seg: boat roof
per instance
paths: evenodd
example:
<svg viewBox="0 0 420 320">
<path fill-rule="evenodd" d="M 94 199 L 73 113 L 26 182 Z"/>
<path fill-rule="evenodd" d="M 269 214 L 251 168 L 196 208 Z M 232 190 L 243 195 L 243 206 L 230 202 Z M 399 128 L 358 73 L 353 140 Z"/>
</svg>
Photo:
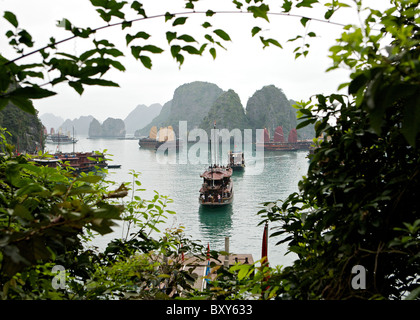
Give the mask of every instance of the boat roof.
<svg viewBox="0 0 420 320">
<path fill-rule="evenodd" d="M 214 168 L 210 168 L 207 170 L 202 174 L 199 176 L 205 179 L 212 180 L 222 180 L 222 179 L 231 177 L 232 173 L 232 169 L 230 168 L 225 168 L 218 167 Z"/>
</svg>

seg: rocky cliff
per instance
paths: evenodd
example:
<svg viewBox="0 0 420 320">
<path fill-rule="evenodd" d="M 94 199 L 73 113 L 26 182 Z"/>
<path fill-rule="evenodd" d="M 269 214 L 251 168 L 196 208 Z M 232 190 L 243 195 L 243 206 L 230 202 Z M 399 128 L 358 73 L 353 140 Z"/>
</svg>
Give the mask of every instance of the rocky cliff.
<svg viewBox="0 0 420 320">
<path fill-rule="evenodd" d="M 6 135 L 7 141 L 16 147 L 14 149 L 21 153 L 35 153 L 43 149 L 44 145 L 43 126 L 37 115 L 32 115 L 23 111 L 20 109 L 9 103 L 4 109 L 0 110 L 0 127 L 8 129 L 7 130 L 12 136 Z"/>
<path fill-rule="evenodd" d="M 225 128 L 229 130 L 235 129 L 237 128 L 241 130 L 245 129 L 250 127 L 249 123 L 239 97 L 237 93 L 233 90 L 229 90 L 220 96 L 216 100 L 211 107 L 208 113 L 201 122 L 200 127 L 208 132 L 209 134 L 214 125 L 215 120 L 218 129 L 222 129 Z"/>
<path fill-rule="evenodd" d="M 157 103 L 149 106 L 143 104 L 138 106 L 132 111 L 128 115 L 124 120 L 126 132 L 129 134 L 133 134 L 137 130 L 141 129 L 150 123 L 155 117 L 159 115 L 162 109 L 162 105 Z"/>
<path fill-rule="evenodd" d="M 94 118 L 92 115 L 88 115 L 90 116 L 80 116 L 79 118 L 75 119 L 72 120 L 68 119 L 61 124 L 60 128 L 61 128 L 63 133 L 67 134 L 69 131 L 72 136 L 73 132 L 73 127 L 74 129 L 75 135 L 88 135 L 89 129 L 90 124 Z"/>
<path fill-rule="evenodd" d="M 188 83 L 180 86 L 175 90 L 173 98 L 169 117 L 168 118 L 167 123 L 173 126 L 176 133 L 178 131 L 179 121 L 187 121 L 188 131 L 200 125 L 202 120 L 208 113 L 211 107 L 218 97 L 223 94 L 223 90 L 216 85 L 211 83 L 198 81 L 196 82 Z"/>
<path fill-rule="evenodd" d="M 285 134 L 287 135 L 291 129 L 296 127 L 296 114 L 289 101 L 283 91 L 273 85 L 269 85 L 255 92 L 248 100 L 246 108 L 246 114 L 250 123 L 254 129 L 258 129 L 267 128 L 272 134 L 277 126 L 282 126 Z"/>
<path fill-rule="evenodd" d="M 89 127 L 89 138 L 121 138 L 125 137 L 125 125 L 123 120 L 121 119 L 107 118 L 101 125 L 97 119 L 93 119 Z"/>
</svg>

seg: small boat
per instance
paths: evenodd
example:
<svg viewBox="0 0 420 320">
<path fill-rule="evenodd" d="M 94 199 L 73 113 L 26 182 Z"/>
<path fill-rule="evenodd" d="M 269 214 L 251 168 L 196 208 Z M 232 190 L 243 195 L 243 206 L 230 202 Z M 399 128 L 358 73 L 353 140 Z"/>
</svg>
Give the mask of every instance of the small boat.
<svg viewBox="0 0 420 320">
<path fill-rule="evenodd" d="M 199 176 L 203 179 L 203 183 L 199 193 L 199 203 L 204 206 L 224 206 L 232 203 L 234 194 L 232 177 L 233 169 L 229 166 L 220 166 L 218 163 L 218 150 L 219 140 L 216 133 L 216 130 L 214 130 L 214 136 L 212 139 L 216 146 L 211 151 L 213 165 L 210 165 L 208 169 Z M 214 129 L 216 128 L 216 123 L 214 123 Z"/>
<path fill-rule="evenodd" d="M 109 165 L 108 163 L 107 168 L 110 169 L 117 169 L 121 168 L 121 165 Z"/>
<path fill-rule="evenodd" d="M 234 191 L 233 190 L 233 182 L 231 178 L 233 170 L 228 166 L 224 167 L 224 166 L 213 165 L 208 168 L 204 173 L 199 176 L 203 178 L 203 183 L 200 191 L 199 204 L 207 206 L 221 206 L 231 204 L 233 200 Z"/>
<path fill-rule="evenodd" d="M 234 170 L 243 170 L 245 167 L 244 153 L 242 152 L 234 152 L 230 151 L 229 154 L 229 166 Z"/>
</svg>

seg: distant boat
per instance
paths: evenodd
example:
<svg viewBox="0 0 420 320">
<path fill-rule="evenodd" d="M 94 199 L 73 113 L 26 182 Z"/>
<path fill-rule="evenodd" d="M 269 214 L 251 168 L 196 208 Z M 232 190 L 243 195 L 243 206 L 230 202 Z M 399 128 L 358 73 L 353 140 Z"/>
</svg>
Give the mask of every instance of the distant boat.
<svg viewBox="0 0 420 320">
<path fill-rule="evenodd" d="M 52 155 L 52 157 L 44 158 L 34 158 L 30 160 L 41 166 L 55 167 L 59 166 L 64 167 L 70 167 L 74 168 L 76 173 L 93 171 L 97 168 L 104 168 L 108 166 L 104 158 L 104 155 L 100 153 L 90 152 L 64 153 L 59 152 Z"/>
<path fill-rule="evenodd" d="M 71 135 L 66 135 L 58 133 L 56 134 L 51 134 L 47 135 L 46 139 L 46 143 L 55 144 L 72 144 L 77 142 L 78 141 L 76 138 L 69 136 Z"/>
<path fill-rule="evenodd" d="M 139 146 L 143 148 L 154 149 L 158 148 L 165 143 L 169 147 L 173 147 L 177 148 L 182 146 L 182 139 L 175 139 L 175 134 L 172 126 L 165 127 L 161 127 L 158 132 L 156 126 L 153 126 L 150 131 L 148 137 L 139 139 Z"/>
<path fill-rule="evenodd" d="M 229 166 L 234 170 L 243 170 L 245 167 L 244 153 L 242 152 L 234 152 L 230 151 L 228 155 L 229 155 Z"/>
<path fill-rule="evenodd" d="M 305 150 L 309 150 L 310 145 L 312 144 L 312 140 L 297 140 L 297 133 L 296 129 L 292 129 L 289 133 L 288 139 L 289 140 L 285 141 L 282 127 L 280 125 L 275 129 L 274 138 L 270 140 L 270 135 L 266 127 L 264 130 L 264 136 L 263 143 L 257 143 L 257 146 L 260 146 L 264 148 L 264 150 L 271 151 L 269 150 L 276 151 L 290 151 Z"/>
<path fill-rule="evenodd" d="M 157 140 L 157 127 L 155 126 L 154 125 L 151 129 L 147 138 L 140 138 L 139 141 L 139 146 L 143 148 L 153 148 L 153 150 L 156 146 Z"/>
<path fill-rule="evenodd" d="M 216 146 L 211 152 L 212 154 L 212 163 L 214 157 L 214 164 L 209 166 L 210 167 L 199 176 L 204 179 L 200 190 L 199 203 L 204 206 L 221 206 L 231 204 L 233 200 L 234 193 L 232 176 L 233 170 L 230 166 L 222 166 L 218 165 L 218 148 L 219 142 L 215 129 L 214 134 L 213 141 L 217 141 Z M 216 122 L 213 127 L 216 129 Z"/>
</svg>

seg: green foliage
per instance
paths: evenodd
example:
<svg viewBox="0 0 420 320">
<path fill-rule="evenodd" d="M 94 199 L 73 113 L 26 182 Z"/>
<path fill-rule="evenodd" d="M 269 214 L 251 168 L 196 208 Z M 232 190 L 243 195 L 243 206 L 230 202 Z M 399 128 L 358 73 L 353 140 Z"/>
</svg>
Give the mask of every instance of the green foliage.
<svg viewBox="0 0 420 320">
<path fill-rule="evenodd" d="M 317 137 L 314 141 L 318 147 L 311 158 L 308 173 L 299 183 L 299 190 L 282 201 L 266 203 L 260 214 L 274 225 L 272 237 L 280 237 L 279 243 L 287 243 L 290 251 L 300 257 L 291 266 L 276 269 L 243 265 L 227 269 L 215 266 L 216 278 L 202 297 L 210 299 L 238 299 L 251 298 L 274 299 L 419 299 L 419 250 L 420 226 L 417 201 L 419 195 L 419 55 L 419 0 L 391 0 L 392 7 L 384 12 L 367 8 L 368 15 L 362 26 L 344 25 L 342 35 L 330 49 L 333 65 L 330 70 L 345 66 L 352 71 L 350 82 L 339 85 L 340 90 L 348 86 L 348 95 L 317 95 L 298 107 L 299 129 L 314 123 Z M 12 146 L 5 141 L 7 135 L 2 131 L 0 166 L 0 274 L 1 298 L 8 299 L 82 299 L 200 297 L 190 286 L 193 280 L 190 272 L 180 272 L 179 252 L 205 253 L 201 245 L 184 238 L 180 229 L 169 230 L 158 239 L 152 239 L 151 232 L 160 233 L 158 226 L 170 211 L 165 208 L 169 200 L 158 193 L 148 202 L 133 193 L 131 201 L 121 200 L 128 195 L 128 183 L 111 192 L 103 179 L 93 174 L 73 177 L 71 168 L 59 169 L 35 166 L 26 156 L 12 156 Z M 195 0 L 186 1 L 187 12 L 174 12 L 148 17 L 142 3 L 111 0 L 90 0 L 105 25 L 96 29 L 75 27 L 67 18 L 58 23 L 70 36 L 58 42 L 53 37 L 47 46 L 28 52 L 35 42 L 29 32 L 21 28 L 15 14 L 5 11 L 3 17 L 12 28 L 4 33 L 18 56 L 11 61 L 0 55 L 0 111 L 10 103 L 29 113 L 36 114 L 32 101 L 56 94 L 43 86 L 66 83 L 81 95 L 86 85 L 119 86 L 103 77 L 111 68 L 124 71 L 124 67 L 118 59 L 124 54 L 106 39 L 92 41 L 92 48 L 78 56 L 56 50 L 60 44 L 75 38 L 87 38 L 103 29 L 121 26 L 132 54 L 145 68 L 152 68 L 152 56 L 166 50 L 152 43 L 146 29 L 133 35 L 124 30 L 145 19 L 162 18 L 170 30 L 164 30 L 172 58 L 181 66 L 186 54 L 201 55 L 207 52 L 216 59 L 216 49 L 232 39 L 227 32 L 213 25 L 212 17 L 221 13 L 213 10 L 195 11 Z M 111 232 L 116 219 L 127 224 L 125 237 L 112 241 L 103 254 L 86 248 L 85 244 L 94 236 Z M 264 0 L 234 1 L 235 13 L 245 12 L 269 22 L 270 9 Z M 317 37 L 309 28 L 313 18 L 296 14 L 305 30 L 289 41 L 304 40 L 295 50 L 296 58 L 307 55 L 310 47 L 309 39 Z M 203 13 L 207 21 L 200 25 L 206 33 L 202 38 L 188 34 L 176 34 L 193 23 L 189 16 Z M 284 1 L 281 6 L 283 15 L 320 5 L 318 0 Z M 66 290 L 52 290 L 51 285 L 52 265 L 66 266 Z M 367 269 L 366 290 L 354 290 L 351 286 L 353 265 L 362 265 Z M 323 17 L 329 21 L 337 11 L 349 7 L 347 3 L 334 0 L 324 6 Z M 173 98 L 167 119 L 174 120 L 172 111 L 189 105 Z M 266 119 L 259 119 L 263 123 L 274 120 L 281 112 L 272 105 Z M 260 35 L 264 47 L 272 45 L 282 48 L 280 41 Z M 37 64 L 19 64 L 22 59 L 34 55 L 38 56 Z M 261 27 L 252 27 L 251 36 L 259 34 Z M 134 20 L 126 20 L 127 12 L 137 14 Z M 140 185 L 134 172 L 132 188 Z M 355 1 L 357 10 L 362 10 L 362 1 Z M 37 81 L 49 78 L 42 86 Z"/>
<path fill-rule="evenodd" d="M 414 105 L 419 96 L 414 84 L 420 82 L 416 67 L 418 58 L 417 33 L 413 18 L 418 12 L 418 2 L 393 1 L 395 8 L 382 12 L 371 10 L 363 28 L 348 27 L 336 44 L 330 49 L 335 68 L 343 64 L 352 69 L 351 81 L 348 85 L 349 96 L 334 94 L 329 96 L 317 95 L 298 109 L 302 121 L 300 125 L 315 124 L 317 148 L 311 157 L 308 173 L 299 183 L 299 193 L 292 194 L 283 201 L 267 203 L 260 213 L 266 220 L 275 223 L 273 237 L 280 237 L 279 243 L 287 243 L 290 251 L 299 257 L 292 266 L 284 268 L 278 277 L 288 282 L 289 291 L 284 287 L 277 293 L 279 298 L 308 299 L 349 299 L 353 298 L 374 299 L 418 299 L 419 241 L 419 214 L 416 200 L 419 196 L 419 141 L 417 117 Z M 353 276 L 352 267 L 356 265 L 362 265 L 367 271 L 366 290 L 355 290 L 351 285 Z M 384 52 L 381 42 L 385 36 L 391 37 L 391 46 Z M 383 25 L 381 31 L 373 31 L 372 23 Z"/>
<path fill-rule="evenodd" d="M 122 185 L 110 192 L 113 183 L 105 180 L 103 175 L 91 173 L 75 177 L 69 167 L 65 169 L 37 166 L 28 157 L 8 155 L 1 158 L 0 167 L 1 184 L 0 189 L 0 286 L 2 299 L 167 299 L 195 290 L 191 287 L 194 282 L 193 270 L 182 271 L 181 252 L 203 256 L 204 247 L 184 236 L 182 227 L 162 232 L 158 228 L 173 211 L 167 209 L 167 205 L 173 201 L 156 193 L 152 200 L 142 199 L 137 193 L 142 191 L 138 173 L 132 171 L 133 181 Z M 93 238 L 112 232 L 116 219 L 124 224 L 124 236 L 111 241 L 102 253 L 88 245 Z M 52 285 L 55 275 L 52 268 L 57 265 L 65 267 L 65 287 L 56 290 Z M 152 233 L 160 237 L 154 240 Z M 131 198 L 126 199 L 131 189 Z"/>
</svg>

